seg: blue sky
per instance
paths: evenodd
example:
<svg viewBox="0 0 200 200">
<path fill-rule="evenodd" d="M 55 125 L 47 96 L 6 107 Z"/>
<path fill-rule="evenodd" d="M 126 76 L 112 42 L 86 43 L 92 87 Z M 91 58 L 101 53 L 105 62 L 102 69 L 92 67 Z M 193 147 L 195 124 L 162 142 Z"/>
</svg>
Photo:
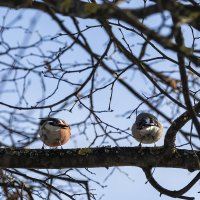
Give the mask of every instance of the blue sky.
<svg viewBox="0 0 200 200">
<path fill-rule="evenodd" d="M 42 54 L 51 55 L 66 44 L 69 45 L 73 42 L 69 37 L 63 36 L 58 38 L 60 44 L 48 39 L 61 32 L 60 30 L 50 17 L 40 12 L 28 10 L 9 10 L 1 8 L 0 17 L 0 22 L 2 26 L 3 16 L 7 15 L 4 27 L 10 24 L 19 14 L 23 16 L 12 26 L 15 28 L 4 31 L 3 38 L 7 42 L 12 46 L 23 45 L 23 41 L 28 41 L 29 45 L 39 40 L 40 36 L 47 38 L 43 42 L 39 43 L 40 51 L 39 48 L 31 48 L 23 53 L 23 59 L 19 59 L 21 64 L 25 67 L 31 67 L 43 64 L 45 59 L 41 56 Z M 108 170 L 104 168 L 94 169 L 90 169 L 96 174 L 94 178 L 103 184 L 108 186 L 103 189 L 94 183 L 90 183 L 90 187 L 97 190 L 93 193 L 97 193 L 98 199 L 103 193 L 102 200 L 117 199 L 127 199 L 125 200 L 138 199 L 171 200 L 172 198 L 165 196 L 159 197 L 159 193 L 149 184 L 145 184 L 146 180 L 145 176 L 141 169 L 134 167 L 121 167 L 119 171 L 117 168 L 105 183 L 102 182 L 114 168 Z M 114 126 L 120 127 L 122 129 L 126 129 L 131 127 L 135 119 L 135 114 L 132 115 L 130 119 L 122 116 L 126 111 L 135 109 L 140 102 L 126 91 L 119 83 L 115 83 L 113 97 L 111 107 L 115 112 L 108 112 L 100 114 L 102 119 Z M 26 99 L 21 102 L 21 106 L 26 106 L 26 101 L 29 103 L 29 106 L 34 105 L 43 98 L 43 92 L 40 80 L 40 76 L 44 77 L 44 83 L 46 86 L 46 96 L 50 95 L 55 89 L 58 82 L 43 75 L 51 76 L 47 73 L 41 73 L 47 70 L 41 67 L 35 69 L 39 75 L 29 75 L 26 81 L 30 83 L 26 95 Z M 196 172 L 190 174 L 187 170 L 171 169 L 156 169 L 154 174 L 159 183 L 169 189 L 175 190 L 181 188 L 193 178 Z M 72 129 L 72 140 L 63 147 L 67 148 L 88 147 L 94 136 L 94 130 L 92 126 L 87 129 L 87 137 L 79 132 L 84 128 L 78 129 L 75 125 Z M 108 41 L 105 33 L 101 28 L 89 29 L 86 35 L 91 46 L 97 53 L 101 54 L 105 50 L 105 45 Z M 138 72 L 135 74 L 128 72 L 121 77 L 137 89 L 140 93 L 149 94 L 152 87 L 149 81 Z M 77 44 L 61 58 L 67 69 L 68 64 L 77 63 L 84 63 L 88 61 L 89 57 Z M 67 111 L 71 106 L 66 106 L 66 110 L 57 112 L 56 116 L 65 120 L 70 124 L 74 124 L 83 120 L 87 114 L 86 109 L 76 106 L 71 113 Z M 110 92 L 110 87 L 107 87 L 104 91 L 96 92 L 94 96 L 95 107 L 100 110 L 104 110 L 108 107 Z M 58 90 L 53 97 L 45 101 L 46 105 L 53 103 L 74 91 L 74 88 L 64 83 L 61 83 Z M 9 92 L 0 96 L 0 100 L 8 103 L 12 105 L 16 105 L 16 99 L 19 99 L 17 92 Z M 39 110 L 33 111 L 17 111 L 17 113 L 29 113 L 29 115 L 35 122 L 39 121 L 39 117 L 48 115 L 49 109 L 41 111 Z M 141 38 L 125 33 L 129 40 L 133 45 L 133 51 L 136 56 L 139 52 L 140 42 L 142 42 Z M 99 69 L 99 73 L 97 79 L 98 86 L 102 86 L 107 81 L 111 78 L 105 71 Z M 70 81 L 78 82 L 77 80 L 83 81 L 88 72 L 78 73 L 67 75 L 66 79 Z M 118 146 L 136 146 L 139 144 L 131 137 L 131 130 L 126 131 L 130 135 L 129 140 L 120 140 Z M 94 20 L 79 19 L 82 29 L 87 25 L 94 25 L 99 24 Z M 199 182 L 187 194 L 199 198 L 198 190 Z M 21 27 L 30 29 L 30 23 L 33 18 L 37 22 L 32 28 L 28 38 L 26 38 L 27 31 L 21 29 Z M 4 83 L 5 90 L 16 90 L 16 84 L 9 82 Z M 37 131 L 37 123 L 30 128 L 26 123 L 21 128 L 30 132 Z M 64 18 L 64 24 L 69 27 L 72 32 L 75 31 L 70 19 Z M 118 61 L 128 63 L 122 55 L 116 54 L 114 56 Z M 168 105 L 163 105 L 162 110 L 166 112 L 169 116 L 173 116 L 169 109 Z M 155 17 L 145 23 L 153 28 L 159 21 L 154 24 Z M 23 80 L 18 80 L 19 93 L 23 93 Z M 4 77 L 5 69 L 4 64 L 0 62 L 1 78 Z M 1 61 L 7 63 L 12 62 L 8 56 L 1 56 Z M 30 146 L 30 148 L 40 148 L 43 144 L 39 141 Z M 109 145 L 113 146 L 117 145 L 107 138 L 103 145 Z M 98 147 L 102 142 L 101 136 L 92 147 Z M 170 69 L 168 62 L 163 62 L 162 66 L 165 70 Z M 140 107 L 139 111 L 150 111 L 145 105 Z M 167 129 L 168 125 L 164 119 L 159 118 Z M 142 1 L 138 0 L 133 6 L 140 6 Z M 19 55 L 20 53 L 17 49 L 11 55 Z M 157 144 L 158 147 L 163 144 L 163 138 Z M 23 76 L 24 72 L 17 73 L 17 77 Z M 150 48 L 151 55 L 156 56 L 155 52 Z M 116 29 L 116 35 L 120 38 L 120 32 Z M 13 78 L 15 74 L 11 71 L 9 76 Z M 156 63 L 155 67 L 161 68 L 160 63 Z M 183 139 L 179 139 L 178 144 L 184 143 Z M 106 62 L 114 68 L 112 61 Z M 120 137 L 120 133 L 115 133 L 114 137 Z M 167 51 L 168 55 L 175 57 L 171 52 Z M 56 60 L 53 66 L 58 67 L 58 63 Z M 13 123 L 13 129 L 18 124 Z M 87 94 L 89 85 L 85 90 Z M 3 111 L 9 108 L 3 107 Z M 100 135 L 101 129 L 97 129 Z M 4 138 L 7 143 L 11 142 Z M 0 47 L 0 51 L 5 48 Z M 129 177 L 125 176 L 127 172 Z M 133 37 L 133 41 L 129 38 Z M 88 103 L 88 100 L 83 101 Z"/>
</svg>

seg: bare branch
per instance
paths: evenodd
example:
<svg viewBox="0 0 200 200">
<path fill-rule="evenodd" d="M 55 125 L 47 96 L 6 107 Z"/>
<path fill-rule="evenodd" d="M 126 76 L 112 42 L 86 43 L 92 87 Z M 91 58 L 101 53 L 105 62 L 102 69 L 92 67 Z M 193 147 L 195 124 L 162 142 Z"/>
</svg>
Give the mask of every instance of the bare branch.
<svg viewBox="0 0 200 200">
<path fill-rule="evenodd" d="M 183 188 L 179 190 L 173 190 L 173 191 L 166 189 L 159 184 L 158 183 L 154 178 L 150 168 L 143 168 L 143 170 L 147 178 L 149 183 L 157 190 L 160 192 L 160 195 L 164 194 L 171 197 L 176 198 L 191 200 L 194 200 L 194 197 L 181 196 L 184 194 L 193 187 L 200 178 L 200 173 L 197 174 L 192 180 L 192 181 Z"/>
</svg>

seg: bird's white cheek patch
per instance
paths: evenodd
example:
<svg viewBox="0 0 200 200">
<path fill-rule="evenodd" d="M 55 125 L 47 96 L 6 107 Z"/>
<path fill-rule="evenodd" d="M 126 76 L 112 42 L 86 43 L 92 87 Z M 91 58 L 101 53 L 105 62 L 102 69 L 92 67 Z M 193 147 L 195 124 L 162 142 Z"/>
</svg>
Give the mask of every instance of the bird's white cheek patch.
<svg viewBox="0 0 200 200">
<path fill-rule="evenodd" d="M 59 131 L 60 129 L 60 127 L 49 125 L 51 124 L 46 124 L 45 126 L 45 130 L 46 129 L 50 131 Z"/>
</svg>

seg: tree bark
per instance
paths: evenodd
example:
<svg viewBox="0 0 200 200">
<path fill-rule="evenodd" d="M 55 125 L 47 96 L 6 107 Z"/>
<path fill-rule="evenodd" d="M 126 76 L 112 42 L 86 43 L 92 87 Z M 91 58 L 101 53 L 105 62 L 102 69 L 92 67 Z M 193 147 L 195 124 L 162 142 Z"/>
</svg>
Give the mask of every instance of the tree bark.
<svg viewBox="0 0 200 200">
<path fill-rule="evenodd" d="M 28 149 L 10 148 L 0 149 L 0 168 L 33 168 L 44 169 L 67 168 L 86 168 L 107 167 L 105 168 L 116 166 L 134 166 L 143 168 L 152 167 L 178 168 L 187 169 L 190 171 L 200 170 L 199 158 L 200 160 L 200 152 L 196 151 L 175 149 L 173 153 L 168 152 L 162 147 L 105 147 L 99 148 L 90 148 L 68 149 Z"/>
</svg>

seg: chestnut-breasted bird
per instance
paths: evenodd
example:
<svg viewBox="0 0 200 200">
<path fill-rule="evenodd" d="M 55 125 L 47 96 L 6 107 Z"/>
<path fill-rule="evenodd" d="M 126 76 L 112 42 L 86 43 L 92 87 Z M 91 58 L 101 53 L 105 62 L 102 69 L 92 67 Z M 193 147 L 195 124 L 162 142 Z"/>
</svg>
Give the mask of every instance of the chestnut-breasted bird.
<svg viewBox="0 0 200 200">
<path fill-rule="evenodd" d="M 51 147 L 55 147 L 63 145 L 69 140 L 70 136 L 70 128 L 69 126 L 64 120 L 56 118 L 42 118 L 40 122 L 39 134 L 41 139 L 45 145 L 47 145 Z"/>
<path fill-rule="evenodd" d="M 154 115 L 147 113 L 140 113 L 136 118 L 136 120 L 132 127 L 132 131 L 133 137 L 140 143 L 139 145 L 141 146 L 141 143 L 148 144 L 154 143 L 160 139 L 162 135 L 163 131 L 163 127 L 162 125 Z"/>
</svg>

